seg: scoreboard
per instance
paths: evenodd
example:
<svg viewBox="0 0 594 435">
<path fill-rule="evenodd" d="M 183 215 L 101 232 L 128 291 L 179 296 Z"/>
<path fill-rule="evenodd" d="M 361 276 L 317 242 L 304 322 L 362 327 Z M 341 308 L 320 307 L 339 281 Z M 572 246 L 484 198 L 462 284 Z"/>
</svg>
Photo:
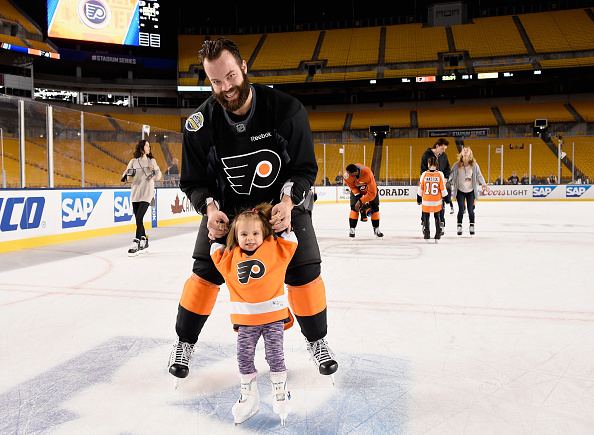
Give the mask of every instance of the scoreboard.
<svg viewBox="0 0 594 435">
<path fill-rule="evenodd" d="M 48 28 L 48 36 L 52 37 L 84 41 L 159 48 L 161 44 L 161 36 L 159 23 L 160 5 L 159 0 L 48 0 L 47 4 Z"/>
</svg>

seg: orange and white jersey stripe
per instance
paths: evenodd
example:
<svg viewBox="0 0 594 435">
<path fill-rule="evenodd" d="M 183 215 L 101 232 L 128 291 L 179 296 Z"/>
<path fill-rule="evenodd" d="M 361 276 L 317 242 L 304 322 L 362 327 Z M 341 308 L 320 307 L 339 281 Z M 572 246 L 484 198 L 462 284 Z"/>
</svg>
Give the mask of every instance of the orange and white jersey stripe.
<svg viewBox="0 0 594 435">
<path fill-rule="evenodd" d="M 234 325 L 262 325 L 289 318 L 288 300 L 284 284 L 286 270 L 297 248 L 297 239 L 294 233 L 289 232 L 276 239 L 272 236 L 266 239 L 263 243 L 253 254 L 249 255 L 237 247 L 230 251 L 223 244 L 214 243 L 211 247 L 211 256 L 216 267 L 224 278 L 230 293 L 231 320 Z"/>
<path fill-rule="evenodd" d="M 446 186 L 444 174 L 440 171 L 426 171 L 421 175 L 418 187 L 418 196 L 421 196 L 422 200 L 422 211 L 424 212 L 433 213 L 441 211 L 443 198 L 448 194 Z"/>
</svg>

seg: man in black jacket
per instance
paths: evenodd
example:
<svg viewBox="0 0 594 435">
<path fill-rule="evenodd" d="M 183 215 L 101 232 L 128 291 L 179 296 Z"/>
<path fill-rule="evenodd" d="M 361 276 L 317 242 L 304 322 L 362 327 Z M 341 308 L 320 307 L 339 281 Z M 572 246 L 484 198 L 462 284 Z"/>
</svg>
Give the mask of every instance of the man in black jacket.
<svg viewBox="0 0 594 435">
<path fill-rule="evenodd" d="M 266 202 L 273 204 L 271 224 L 276 233 L 293 227 L 299 243 L 285 276 L 288 292 L 288 301 L 306 339 L 306 345 L 321 375 L 332 375 L 339 367 L 326 341 L 327 326 L 325 286 L 321 276 L 321 259 L 310 211 L 305 205 L 311 203 L 312 189 L 318 170 L 307 112 L 297 99 L 275 89 L 250 83 L 247 74 L 247 63 L 240 55 L 237 45 L 228 39 L 221 38 L 216 40 L 206 40 L 199 54 L 214 92 L 186 121 L 183 138 L 183 162 L 179 188 L 186 194 L 197 212 L 203 216 L 198 232 L 193 255 L 194 261 L 192 273 L 185 283 L 178 307 L 176 330 L 178 337 L 170 356 L 169 373 L 181 379 L 188 375 L 190 358 L 199 335 L 215 304 L 219 288 L 224 281 L 212 262 L 209 241 L 226 237 L 232 219 L 240 212 Z"/>
<path fill-rule="evenodd" d="M 438 138 L 432 147 L 427 149 L 422 156 L 421 161 L 421 167 L 420 174 L 428 170 L 428 161 L 431 156 L 436 156 L 438 160 L 438 170 L 443 172 L 445 179 L 448 180 L 451 172 L 451 168 L 447 156 L 446 151 L 449 144 L 448 140 L 444 138 Z M 445 204 L 440 213 L 440 218 L 442 230 L 442 235 L 445 234 Z"/>
</svg>

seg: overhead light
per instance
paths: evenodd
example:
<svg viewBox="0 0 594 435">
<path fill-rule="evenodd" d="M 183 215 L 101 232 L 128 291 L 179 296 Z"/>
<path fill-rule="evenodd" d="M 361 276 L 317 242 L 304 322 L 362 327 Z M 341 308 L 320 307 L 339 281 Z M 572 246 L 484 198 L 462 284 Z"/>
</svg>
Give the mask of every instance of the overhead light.
<svg viewBox="0 0 594 435">
<path fill-rule="evenodd" d="M 533 73 L 535 75 L 541 75 L 542 73 L 542 71 L 540 70 L 534 70 Z"/>
<path fill-rule="evenodd" d="M 376 80 L 374 79 L 370 79 L 369 83 L 372 84 L 376 84 Z"/>
</svg>

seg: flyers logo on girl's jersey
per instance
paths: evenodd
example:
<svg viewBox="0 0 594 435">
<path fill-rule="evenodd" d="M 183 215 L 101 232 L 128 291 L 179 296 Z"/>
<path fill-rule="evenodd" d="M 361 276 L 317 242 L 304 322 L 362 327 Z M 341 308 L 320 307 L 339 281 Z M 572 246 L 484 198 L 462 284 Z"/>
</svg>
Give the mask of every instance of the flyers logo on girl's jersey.
<svg viewBox="0 0 594 435">
<path fill-rule="evenodd" d="M 237 263 L 237 271 L 238 281 L 242 284 L 247 284 L 250 278 L 257 279 L 262 277 L 265 273 L 265 268 L 264 264 L 260 261 L 256 259 L 251 259 Z"/>
<path fill-rule="evenodd" d="M 276 180 L 280 172 L 281 166 L 281 159 L 279 155 L 273 151 L 267 149 L 263 149 L 254 152 L 236 156 L 225 157 L 221 159 L 230 185 L 235 192 L 239 194 L 249 195 L 252 191 L 252 187 L 261 188 L 266 188 L 272 185 Z"/>
</svg>

